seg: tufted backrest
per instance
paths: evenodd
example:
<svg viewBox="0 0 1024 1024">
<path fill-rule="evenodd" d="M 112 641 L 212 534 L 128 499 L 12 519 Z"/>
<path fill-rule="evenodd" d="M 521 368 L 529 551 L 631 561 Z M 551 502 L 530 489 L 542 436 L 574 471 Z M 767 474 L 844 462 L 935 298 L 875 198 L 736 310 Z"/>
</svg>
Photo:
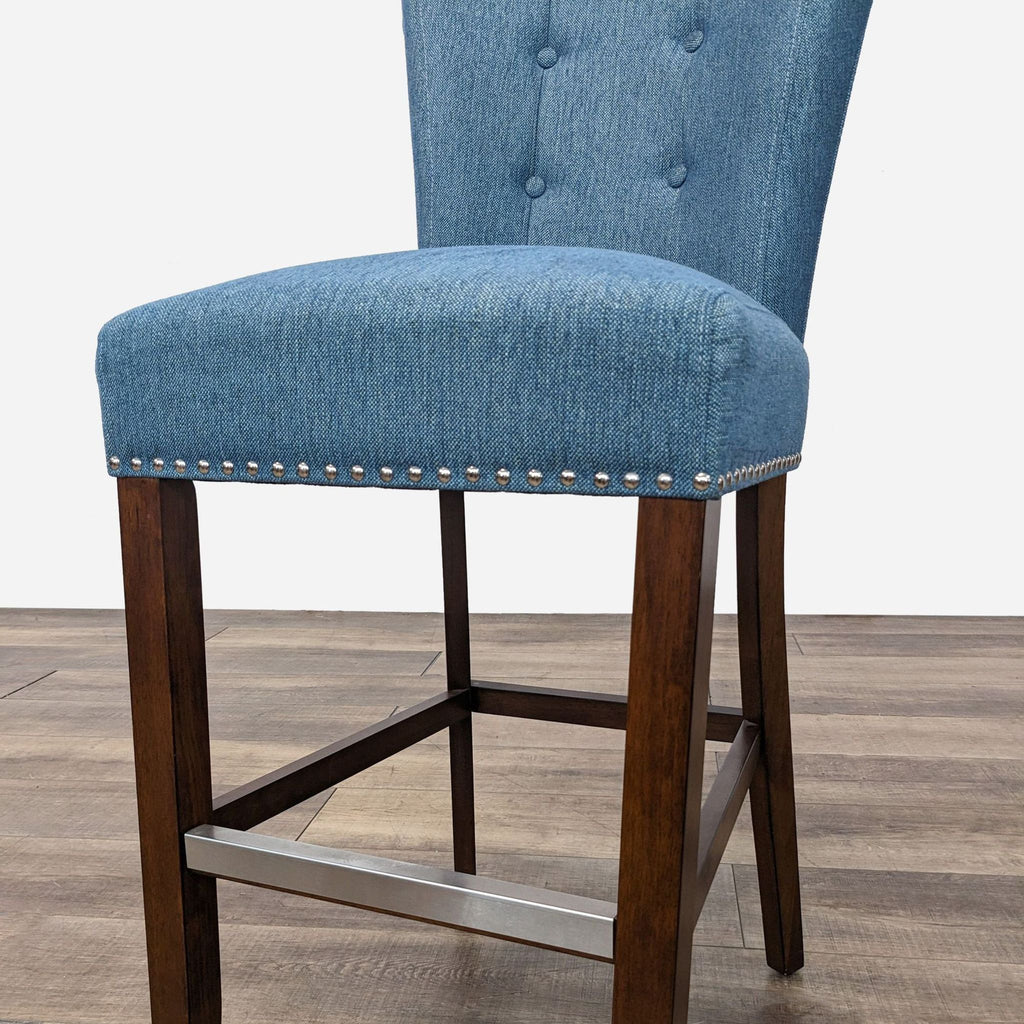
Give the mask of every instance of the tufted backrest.
<svg viewBox="0 0 1024 1024">
<path fill-rule="evenodd" d="M 802 336 L 825 201 L 870 0 L 404 0 L 420 246 L 539 244 L 617 249 L 667 258 L 716 276 L 763 302 Z"/>
</svg>

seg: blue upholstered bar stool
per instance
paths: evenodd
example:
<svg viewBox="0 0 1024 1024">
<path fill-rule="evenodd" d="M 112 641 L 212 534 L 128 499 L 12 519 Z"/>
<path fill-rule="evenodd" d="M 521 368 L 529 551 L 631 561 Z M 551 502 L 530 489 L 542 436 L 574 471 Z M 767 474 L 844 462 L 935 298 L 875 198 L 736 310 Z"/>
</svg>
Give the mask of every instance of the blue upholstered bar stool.
<svg viewBox="0 0 1024 1024">
<path fill-rule="evenodd" d="M 118 478 L 152 1006 L 157 1024 L 211 1024 L 221 1016 L 215 877 L 232 878 L 615 962 L 614 1024 L 679 1024 L 686 1020 L 693 930 L 746 792 L 751 798 L 768 964 L 787 975 L 803 965 L 783 607 L 783 521 L 786 475 L 799 465 L 809 378 L 802 337 L 822 214 L 870 0 L 505 0 L 404 0 L 421 249 L 272 271 L 149 304 L 118 316 L 101 330 L 97 362 L 109 472 Z M 211 789 L 195 481 L 440 491 L 448 687 L 443 694 L 213 801 Z M 469 490 L 640 499 L 628 697 L 480 682 L 471 677 L 463 494 Z M 472 715 L 497 714 L 626 730 L 618 904 L 475 877 Z M 445 728 L 451 740 L 454 870 L 444 871 L 252 835 L 250 827 Z M 742 708 L 707 707 L 719 508 L 736 493 Z M 702 807 L 702 767 L 707 738 L 733 744 Z"/>
</svg>

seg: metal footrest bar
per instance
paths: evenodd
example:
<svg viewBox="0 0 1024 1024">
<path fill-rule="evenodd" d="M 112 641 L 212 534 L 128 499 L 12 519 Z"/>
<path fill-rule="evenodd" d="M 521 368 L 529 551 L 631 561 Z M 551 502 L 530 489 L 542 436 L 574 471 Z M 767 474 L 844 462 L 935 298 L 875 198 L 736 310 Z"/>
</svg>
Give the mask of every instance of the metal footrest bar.
<svg viewBox="0 0 1024 1024">
<path fill-rule="evenodd" d="M 284 891 L 552 949 L 607 962 L 613 962 L 616 907 L 613 903 L 460 873 L 302 843 L 205 824 L 184 834 L 187 868 L 198 873 Z"/>
</svg>

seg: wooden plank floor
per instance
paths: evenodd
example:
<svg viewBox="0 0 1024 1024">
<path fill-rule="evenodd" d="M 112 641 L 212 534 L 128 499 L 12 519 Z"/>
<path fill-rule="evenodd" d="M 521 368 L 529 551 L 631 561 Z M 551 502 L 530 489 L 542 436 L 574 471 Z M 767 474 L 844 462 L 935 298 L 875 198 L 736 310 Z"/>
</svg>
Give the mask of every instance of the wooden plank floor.
<svg viewBox="0 0 1024 1024">
<path fill-rule="evenodd" d="M 1001 619 L 808 618 L 791 618 L 789 641 L 808 958 L 806 970 L 790 980 L 776 976 L 764 965 L 749 817 L 741 818 L 699 926 L 691 1020 L 696 1024 L 1023 1024 L 1024 1015 L 1024 621 Z M 129 1024 L 148 1020 L 123 620 L 116 612 L 0 610 L 0 1024 Z M 221 882 L 226 1023 L 235 1024 L 435 1022 L 513 1024 L 600 1024 L 610 1019 L 610 969 L 607 965 Z M 443 689 L 443 631 L 439 615 L 212 612 L 207 615 L 215 789 L 224 790 Z M 618 733 L 481 717 L 476 722 L 480 870 L 496 876 L 614 899 L 623 737 Z M 447 752 L 443 734 L 264 825 L 273 834 L 440 864 L 449 862 Z M 621 691 L 625 684 L 628 620 L 617 616 L 475 617 L 474 673 L 477 677 Z M 739 697 L 734 620 L 717 620 L 711 697 L 720 704 Z M 709 776 L 722 748 L 708 748 Z"/>
</svg>

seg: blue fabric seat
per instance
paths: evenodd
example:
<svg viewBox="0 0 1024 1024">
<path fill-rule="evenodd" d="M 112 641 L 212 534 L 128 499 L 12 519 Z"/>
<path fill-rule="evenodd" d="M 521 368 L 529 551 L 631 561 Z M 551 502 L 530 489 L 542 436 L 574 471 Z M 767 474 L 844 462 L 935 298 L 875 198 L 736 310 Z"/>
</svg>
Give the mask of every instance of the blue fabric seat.
<svg viewBox="0 0 1024 1024">
<path fill-rule="evenodd" d="M 481 246 L 425 249 L 276 270 L 145 305 L 115 318 L 102 329 L 97 362 L 108 456 L 114 473 L 315 484 L 715 497 L 724 490 L 793 468 L 801 447 L 807 398 L 807 361 L 801 342 L 777 316 L 738 290 L 683 265 L 656 257 L 599 249 L 537 246 Z"/>
</svg>

